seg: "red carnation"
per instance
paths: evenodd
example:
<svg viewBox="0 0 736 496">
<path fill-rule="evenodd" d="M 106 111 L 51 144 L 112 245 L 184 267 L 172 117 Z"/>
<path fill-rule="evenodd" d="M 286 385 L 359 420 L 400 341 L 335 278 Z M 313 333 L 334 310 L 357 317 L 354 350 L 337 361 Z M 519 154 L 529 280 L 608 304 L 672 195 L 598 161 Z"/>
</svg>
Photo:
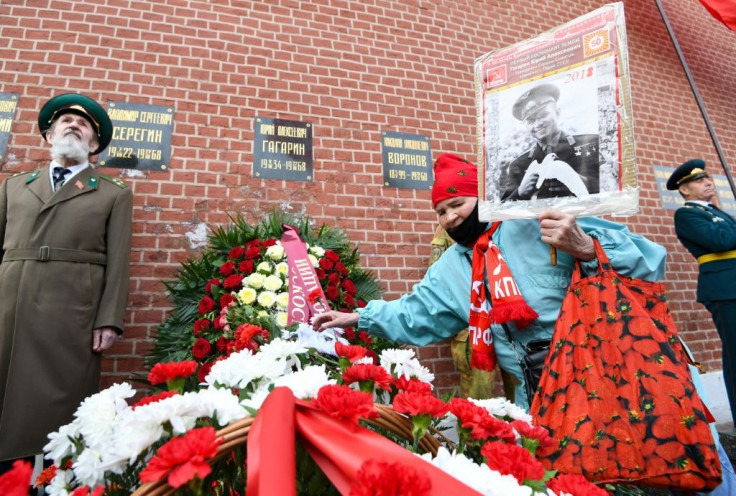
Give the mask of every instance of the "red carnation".
<svg viewBox="0 0 736 496">
<path fill-rule="evenodd" d="M 380 414 L 374 409 L 372 394 L 353 390 L 347 386 L 341 385 L 327 385 L 320 388 L 317 398 L 313 402 L 316 407 L 324 411 L 334 417 L 344 419 L 356 424 L 360 418 L 377 418 Z"/>
<path fill-rule="evenodd" d="M 206 460 L 217 454 L 217 446 L 222 442 L 222 438 L 218 440 L 214 427 L 203 427 L 190 430 L 183 436 L 172 439 L 159 448 L 156 454 L 140 474 L 140 481 L 145 482 L 156 482 L 168 475 L 167 481 L 169 486 L 177 489 L 196 477 L 203 479 L 212 471 Z"/>
<path fill-rule="evenodd" d="M 238 268 L 239 272 L 243 275 L 249 275 L 255 270 L 255 266 L 253 261 L 251 260 L 244 260 L 244 261 L 240 263 Z"/>
<path fill-rule="evenodd" d="M 512 426 L 522 437 L 538 441 L 540 447 L 552 447 L 558 445 L 558 441 L 550 436 L 549 432 L 546 428 L 539 426 L 534 426 L 523 420 L 515 420 L 511 422 Z"/>
<path fill-rule="evenodd" d="M 215 286 L 215 287 L 219 287 L 220 283 L 220 279 L 212 279 L 206 283 L 205 286 L 205 293 L 209 295 L 212 291 L 212 287 Z"/>
<path fill-rule="evenodd" d="M 212 351 L 212 347 L 210 343 L 206 339 L 202 338 L 198 338 L 195 342 L 192 349 L 192 353 L 195 358 L 200 361 L 204 360 Z"/>
<path fill-rule="evenodd" d="M 83 486 L 74 490 L 71 494 L 71 496 L 101 496 L 104 494 L 105 486 L 96 486 L 90 493 L 90 488 L 87 486 Z"/>
<path fill-rule="evenodd" d="M 215 309 L 216 303 L 211 297 L 205 296 L 200 301 L 198 308 L 198 314 L 205 314 Z"/>
<path fill-rule="evenodd" d="M 361 330 L 358 334 L 358 339 L 362 341 L 368 345 L 368 346 L 372 345 L 373 341 L 372 339 L 367 332 Z"/>
<path fill-rule="evenodd" d="M 229 258 L 234 259 L 232 260 L 237 260 L 243 257 L 245 252 L 244 248 L 240 246 L 236 246 L 229 251 Z"/>
<path fill-rule="evenodd" d="M 326 271 L 328 271 L 332 270 L 334 266 L 334 262 L 333 262 L 326 258 L 323 258 L 319 260 L 319 267 Z"/>
<path fill-rule="evenodd" d="M 547 482 L 547 488 L 558 494 L 566 493 L 575 496 L 610 496 L 609 492 L 588 481 L 584 476 L 577 474 L 560 474 Z"/>
<path fill-rule="evenodd" d="M 251 247 L 247 249 L 244 256 L 245 256 L 246 260 L 252 260 L 260 257 L 261 255 L 261 250 L 259 247 L 255 246 L 251 246 Z"/>
<path fill-rule="evenodd" d="M 339 298 L 339 291 L 337 287 L 335 286 L 328 286 L 326 289 L 325 293 L 326 297 L 330 300 L 335 301 Z"/>
<path fill-rule="evenodd" d="M 339 256 L 335 251 L 331 250 L 326 250 L 325 253 L 324 258 L 336 263 L 340 261 L 340 257 Z"/>
<path fill-rule="evenodd" d="M 386 390 L 390 389 L 393 378 L 383 367 L 377 365 L 367 364 L 356 364 L 347 368 L 344 372 L 342 376 L 344 384 L 348 385 L 358 381 L 361 387 L 361 391 L 372 392 L 374 387 L 379 387 Z M 366 388 L 362 387 L 365 383 Z"/>
<path fill-rule="evenodd" d="M 431 393 L 432 389 L 431 384 L 421 381 L 416 378 L 408 378 L 403 375 L 401 377 L 394 379 L 393 384 L 399 391 L 403 391 L 419 393 Z"/>
<path fill-rule="evenodd" d="M 396 395 L 393 403 L 393 407 L 396 412 L 403 413 L 411 416 L 424 415 L 428 415 L 431 417 L 442 417 L 448 410 L 448 405 L 434 395 L 425 393 L 408 392 L 404 391 Z"/>
<path fill-rule="evenodd" d="M 0 494 L 7 496 L 27 496 L 29 491 L 33 469 L 32 465 L 29 462 L 21 460 L 16 460 L 13 464 L 11 469 L 0 476 Z"/>
<path fill-rule="evenodd" d="M 368 350 L 365 348 L 360 346 L 348 345 L 343 344 L 340 342 L 335 342 L 335 352 L 338 356 L 347 358 L 351 364 L 365 357 Z"/>
<path fill-rule="evenodd" d="M 343 334 L 346 340 L 351 341 L 351 342 L 355 340 L 356 336 L 356 334 L 353 328 L 345 328 Z"/>
<path fill-rule="evenodd" d="M 319 288 L 317 288 L 310 291 L 310 292 L 307 296 L 307 301 L 311 304 L 313 304 L 317 302 L 321 297 L 322 296 L 320 291 Z"/>
<path fill-rule="evenodd" d="M 429 496 L 431 489 L 431 481 L 425 472 L 413 465 L 409 465 L 398 462 L 379 461 L 374 459 L 370 459 L 363 463 L 350 489 L 349 496 Z"/>
<path fill-rule="evenodd" d="M 268 338 L 268 331 L 256 325 L 250 324 L 242 324 L 236 328 L 234 336 L 235 335 L 236 349 L 241 350 L 246 348 L 250 349 L 254 349 L 257 347 L 255 343 L 252 343 L 252 340 L 257 337 Z"/>
<path fill-rule="evenodd" d="M 235 301 L 235 297 L 230 293 L 226 293 L 221 296 L 219 301 L 221 309 L 226 307 L 231 303 Z M 241 277 L 239 276 L 233 276 L 236 277 Z"/>
<path fill-rule="evenodd" d="M 197 336 L 203 331 L 209 329 L 211 325 L 211 321 L 207 319 L 199 319 L 194 322 L 194 335 Z"/>
<path fill-rule="evenodd" d="M 179 378 L 188 378 L 194 373 L 197 367 L 197 362 L 190 360 L 185 361 L 161 363 L 156 363 L 148 374 L 148 380 L 153 385 L 164 383 Z"/>
<path fill-rule="evenodd" d="M 58 469 L 56 465 L 53 464 L 41 471 L 34 482 L 33 486 L 38 487 L 49 484 L 53 479 L 56 475 Z"/>
<path fill-rule="evenodd" d="M 488 466 L 504 475 L 511 475 L 515 477 L 519 484 L 523 484 L 525 480 L 539 481 L 544 478 L 545 470 L 541 462 L 534 458 L 529 451 L 519 446 L 502 442 L 488 442 L 481 449 L 481 453 L 486 459 Z"/>
<path fill-rule="evenodd" d="M 346 280 L 343 280 L 341 285 L 342 289 L 346 292 L 354 295 L 355 294 L 357 290 L 354 283 L 349 279 L 344 279 Z"/>
<path fill-rule="evenodd" d="M 219 271 L 221 275 L 225 277 L 229 276 L 234 273 L 235 269 L 235 265 L 232 261 L 228 261 L 224 263 L 224 264 L 220 266 Z"/>
<path fill-rule="evenodd" d="M 179 394 L 177 391 L 165 391 L 154 395 L 151 395 L 144 397 L 133 405 L 131 408 L 133 409 L 153 403 L 155 403 L 162 400 Z"/>
<path fill-rule="evenodd" d="M 230 291 L 241 288 L 242 284 L 243 276 L 238 274 L 234 274 L 229 276 L 224 280 L 223 285 L 225 289 Z"/>
</svg>

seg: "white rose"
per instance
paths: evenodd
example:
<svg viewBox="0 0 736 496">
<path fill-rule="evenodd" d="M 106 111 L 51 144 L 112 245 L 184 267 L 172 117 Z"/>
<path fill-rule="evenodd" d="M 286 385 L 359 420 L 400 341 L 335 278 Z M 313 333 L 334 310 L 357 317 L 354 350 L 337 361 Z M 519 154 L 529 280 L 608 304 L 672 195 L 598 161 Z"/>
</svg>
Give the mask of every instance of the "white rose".
<svg viewBox="0 0 736 496">
<path fill-rule="evenodd" d="M 273 245 L 267 249 L 265 255 L 272 260 L 277 262 L 282 260 L 284 257 L 285 251 L 283 247 L 279 245 Z"/>
<path fill-rule="evenodd" d="M 274 292 L 268 291 L 263 291 L 258 295 L 257 300 L 259 305 L 266 308 L 273 306 L 276 301 L 276 296 Z"/>
<path fill-rule="evenodd" d="M 247 285 L 253 288 L 258 289 L 262 288 L 265 281 L 265 276 L 259 273 L 253 273 L 247 277 Z"/>
<path fill-rule="evenodd" d="M 265 261 L 260 263 L 259 263 L 257 267 L 256 268 L 256 272 L 266 275 L 271 274 L 272 270 L 272 266 L 270 262 Z"/>
<path fill-rule="evenodd" d="M 268 291 L 275 291 L 279 290 L 282 286 L 283 282 L 281 278 L 275 275 L 270 275 L 266 277 L 263 286 Z"/>
<path fill-rule="evenodd" d="M 278 295 L 276 299 L 276 304 L 279 308 L 284 309 L 288 309 L 289 301 L 289 293 L 287 292 L 283 292 Z"/>
<path fill-rule="evenodd" d="M 289 269 L 288 264 L 285 262 L 279 262 L 275 267 L 275 273 L 282 277 L 288 277 Z"/>
<path fill-rule="evenodd" d="M 319 260 L 314 255 L 310 254 L 308 254 L 308 257 L 313 266 L 313 267 L 317 267 L 319 264 Z"/>
<path fill-rule="evenodd" d="M 279 327 L 284 328 L 287 326 L 288 320 L 288 314 L 285 312 L 278 312 L 276 316 L 276 322 Z"/>
<path fill-rule="evenodd" d="M 237 298 L 244 304 L 249 305 L 253 303 L 256 299 L 257 293 L 254 289 L 249 287 L 245 287 L 237 293 Z"/>
<path fill-rule="evenodd" d="M 309 252 L 319 258 L 323 257 L 325 255 L 325 251 L 322 247 L 318 246 L 314 246 L 310 247 Z"/>
</svg>

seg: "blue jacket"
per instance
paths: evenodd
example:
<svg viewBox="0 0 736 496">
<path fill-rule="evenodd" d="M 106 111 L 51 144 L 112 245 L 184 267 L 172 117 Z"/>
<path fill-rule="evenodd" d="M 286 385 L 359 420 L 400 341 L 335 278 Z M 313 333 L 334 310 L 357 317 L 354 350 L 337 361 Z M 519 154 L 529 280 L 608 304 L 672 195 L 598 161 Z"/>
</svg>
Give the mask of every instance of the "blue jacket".
<svg viewBox="0 0 736 496">
<path fill-rule="evenodd" d="M 472 249 L 455 243 L 431 266 L 421 281 L 414 286 L 411 293 L 393 301 L 373 300 L 360 310 L 359 328 L 372 334 L 419 346 L 449 338 L 468 326 L 469 317 Z M 550 338 L 574 268 L 574 259 L 569 254 L 559 251 L 555 267 L 550 264 L 549 246 L 541 241 L 538 220 L 504 221 L 493 236 L 517 283 L 528 304 L 539 314 L 539 319 L 520 332 L 509 324 L 513 337 L 523 343 L 533 340 Z M 600 241 L 615 270 L 625 275 L 650 280 L 658 280 L 663 276 L 666 253 L 664 248 L 628 231 L 625 226 L 596 218 L 582 218 L 577 220 L 583 230 Z M 494 325 L 492 329 L 496 354 L 501 368 L 515 376 L 521 382 L 516 391 L 516 403 L 528 409 L 523 383 L 523 374 L 502 327 Z M 597 260 L 583 263 L 584 270 L 594 273 L 597 269 Z"/>
</svg>

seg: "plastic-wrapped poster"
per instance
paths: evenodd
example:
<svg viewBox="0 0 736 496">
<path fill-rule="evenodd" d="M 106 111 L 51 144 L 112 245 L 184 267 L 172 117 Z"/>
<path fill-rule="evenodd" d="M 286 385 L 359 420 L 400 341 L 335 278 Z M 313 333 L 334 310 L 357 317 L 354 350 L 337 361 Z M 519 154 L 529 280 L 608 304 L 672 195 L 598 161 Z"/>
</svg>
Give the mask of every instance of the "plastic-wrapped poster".
<svg viewBox="0 0 736 496">
<path fill-rule="evenodd" d="M 476 105 L 477 109 L 480 219 L 484 221 L 537 217 L 544 208 L 555 208 L 580 216 L 608 214 L 631 215 L 638 210 L 638 192 L 623 4 L 614 2 L 533 38 L 479 57 L 475 63 Z"/>
</svg>

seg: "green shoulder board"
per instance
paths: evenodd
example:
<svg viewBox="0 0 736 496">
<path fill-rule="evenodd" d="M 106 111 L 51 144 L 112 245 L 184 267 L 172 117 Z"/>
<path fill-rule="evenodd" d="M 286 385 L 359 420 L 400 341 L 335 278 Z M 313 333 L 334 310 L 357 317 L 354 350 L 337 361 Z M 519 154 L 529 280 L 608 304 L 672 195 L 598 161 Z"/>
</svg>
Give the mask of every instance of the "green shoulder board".
<svg viewBox="0 0 736 496">
<path fill-rule="evenodd" d="M 122 181 L 117 178 L 112 177 L 104 174 L 100 174 L 100 177 L 105 180 L 112 183 L 121 188 L 127 188 L 127 185 Z"/>
</svg>

